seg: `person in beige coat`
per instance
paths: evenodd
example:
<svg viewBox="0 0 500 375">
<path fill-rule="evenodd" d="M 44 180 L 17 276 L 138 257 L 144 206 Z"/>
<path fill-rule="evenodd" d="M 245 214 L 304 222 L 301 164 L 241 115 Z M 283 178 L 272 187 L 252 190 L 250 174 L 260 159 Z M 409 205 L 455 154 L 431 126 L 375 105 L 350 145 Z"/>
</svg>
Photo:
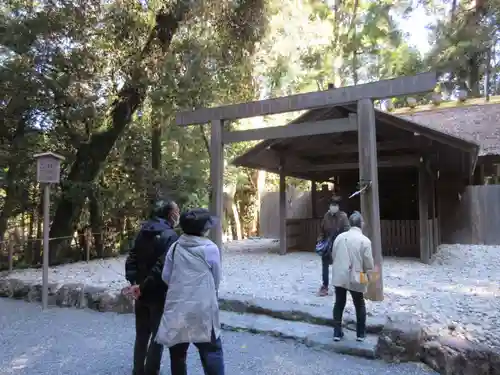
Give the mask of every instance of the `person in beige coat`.
<svg viewBox="0 0 500 375">
<path fill-rule="evenodd" d="M 334 242 L 332 249 L 332 257 L 333 261 L 332 270 L 332 284 L 335 288 L 335 301 L 333 310 L 334 326 L 334 340 L 338 341 L 343 337 L 342 326 L 342 318 L 346 303 L 347 291 L 349 291 L 355 307 L 357 324 L 357 341 L 363 341 L 365 337 L 366 323 L 366 310 L 364 298 L 364 294 L 367 290 L 367 284 L 368 276 L 374 268 L 374 263 L 372 254 L 371 241 L 362 233 L 363 219 L 360 213 L 356 211 L 349 217 L 350 230 L 338 235 Z"/>
</svg>

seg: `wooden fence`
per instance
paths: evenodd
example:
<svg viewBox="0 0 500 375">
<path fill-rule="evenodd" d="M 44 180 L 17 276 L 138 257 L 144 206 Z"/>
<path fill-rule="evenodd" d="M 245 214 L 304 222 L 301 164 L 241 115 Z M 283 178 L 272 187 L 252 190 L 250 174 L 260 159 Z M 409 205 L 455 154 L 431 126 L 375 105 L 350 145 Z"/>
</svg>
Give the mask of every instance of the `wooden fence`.
<svg viewBox="0 0 500 375">
<path fill-rule="evenodd" d="M 383 256 L 412 257 L 419 257 L 419 224 L 418 220 L 381 220 L 381 233 Z M 287 246 L 289 251 L 314 251 L 316 242 L 320 229 L 321 219 L 287 219 Z M 429 220 L 429 226 L 434 221 Z"/>
<path fill-rule="evenodd" d="M 465 191 L 460 197 L 446 205 L 442 206 L 439 219 L 429 219 L 429 243 L 434 254 L 438 244 L 445 243 L 500 245 L 500 232 L 498 228 L 500 221 L 500 185 L 483 185 L 481 186 L 467 186 Z M 306 250 L 313 249 L 319 228 L 317 223 L 319 219 L 300 220 L 311 216 L 311 205 L 310 192 L 300 192 L 290 191 L 287 195 L 288 205 L 287 209 L 289 246 L 291 250 L 295 249 Z M 381 220 L 381 231 L 383 251 L 385 255 L 412 256 L 419 257 L 419 227 L 418 220 Z M 265 195 L 262 201 L 261 212 L 261 236 L 279 238 L 279 220 L 278 193 L 271 192 Z M 438 199 L 445 201 L 450 198 L 446 194 Z"/>
<path fill-rule="evenodd" d="M 384 256 L 415 257 L 419 257 L 419 220 L 381 220 L 381 232 L 382 250 Z"/>
</svg>

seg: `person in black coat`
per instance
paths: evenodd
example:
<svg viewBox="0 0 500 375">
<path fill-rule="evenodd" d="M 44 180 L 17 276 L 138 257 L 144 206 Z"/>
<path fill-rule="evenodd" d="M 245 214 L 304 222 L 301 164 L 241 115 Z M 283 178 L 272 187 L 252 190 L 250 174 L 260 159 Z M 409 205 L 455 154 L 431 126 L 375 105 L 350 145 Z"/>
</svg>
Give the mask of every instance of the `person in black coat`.
<svg viewBox="0 0 500 375">
<path fill-rule="evenodd" d="M 162 201 L 157 204 L 150 217 L 142 226 L 129 253 L 125 265 L 125 274 L 127 280 L 131 285 L 128 291 L 135 300 L 135 317 L 136 335 L 134 348 L 133 375 L 159 375 L 163 347 L 154 341 L 163 312 L 167 288 L 161 277 L 167 251 L 178 238 L 174 228 L 178 225 L 180 216 L 179 209 L 176 203 L 172 201 L 167 202 Z"/>
</svg>

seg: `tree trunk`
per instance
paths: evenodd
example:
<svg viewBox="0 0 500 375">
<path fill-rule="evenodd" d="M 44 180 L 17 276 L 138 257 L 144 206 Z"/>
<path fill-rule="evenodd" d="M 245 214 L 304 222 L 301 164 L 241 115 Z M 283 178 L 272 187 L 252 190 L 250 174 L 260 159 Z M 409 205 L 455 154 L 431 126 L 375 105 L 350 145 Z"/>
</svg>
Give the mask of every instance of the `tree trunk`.
<svg viewBox="0 0 500 375">
<path fill-rule="evenodd" d="M 33 260 L 34 238 L 34 225 L 35 215 L 33 211 L 33 209 L 31 209 L 29 214 L 28 216 L 29 220 L 28 235 L 26 243 L 24 250 L 24 255 L 25 263 L 30 265 L 33 264 Z"/>
<path fill-rule="evenodd" d="M 97 258 L 102 258 L 104 254 L 104 248 L 103 237 L 102 233 L 104 225 L 103 221 L 102 216 L 101 208 L 97 192 L 93 191 L 89 198 L 89 207 L 90 225 L 94 241 L 94 246 Z"/>
<path fill-rule="evenodd" d="M 157 13 L 155 27 L 151 32 L 146 44 L 138 56 L 136 62 L 130 69 L 130 77 L 118 94 L 109 111 L 111 120 L 110 128 L 103 132 L 92 135 L 88 143 L 82 144 L 79 148 L 67 179 L 62 197 L 58 204 L 50 234 L 52 238 L 57 238 L 71 236 L 75 229 L 85 201 L 85 194 L 81 194 L 75 197 L 74 194 L 67 194 L 68 190 L 74 184 L 85 186 L 95 180 L 99 173 L 103 164 L 116 141 L 130 123 L 135 112 L 144 100 L 148 89 L 146 71 L 143 64 L 146 59 L 150 58 L 153 53 L 153 43 L 157 38 L 165 55 L 169 48 L 173 37 L 190 8 L 190 1 L 184 0 L 179 0 L 170 11 L 164 9 Z M 55 239 L 51 244 L 52 245 L 50 262 L 52 263 L 67 241 L 59 239 Z"/>
<path fill-rule="evenodd" d="M 233 199 L 233 201 L 231 205 L 231 210 L 233 218 L 234 227 L 233 228 L 233 236 L 236 235 L 236 239 L 239 240 L 243 239 L 243 236 L 242 231 L 240 218 L 237 205 L 236 204 Z"/>
<path fill-rule="evenodd" d="M 161 170 L 160 169 L 161 161 L 161 126 L 158 121 L 155 121 L 152 126 L 151 151 L 151 156 L 152 168 L 157 171 Z"/>
<path fill-rule="evenodd" d="M 3 239 L 8 228 L 8 221 L 12 214 L 16 206 L 18 200 L 16 194 L 15 195 L 16 186 L 13 175 L 17 172 L 15 167 L 13 168 L 9 168 L 6 179 L 7 181 L 7 185 L 5 191 L 6 195 L 4 201 L 4 205 L 2 210 L 0 214 L 0 239 Z"/>
<path fill-rule="evenodd" d="M 260 170 L 257 173 L 257 188 L 256 207 L 257 213 L 254 224 L 254 228 L 255 234 L 259 234 L 260 232 L 260 219 L 261 211 L 262 195 L 264 191 L 265 187 L 266 178 L 267 174 L 266 171 Z"/>
<path fill-rule="evenodd" d="M 478 53 L 474 53 L 469 60 L 469 71 L 468 84 L 470 92 L 471 97 L 480 97 L 480 91 L 479 87 L 480 81 L 480 56 Z"/>
<path fill-rule="evenodd" d="M 36 265 L 40 265 L 42 262 L 42 253 L 41 255 L 42 248 L 43 228 L 42 223 L 43 225 L 43 200 L 40 193 L 38 194 L 39 198 L 39 203 L 37 207 L 37 214 L 36 221 L 37 219 L 36 239 L 34 245 L 34 250 L 33 263 Z"/>
<path fill-rule="evenodd" d="M 29 219 L 28 239 L 27 244 L 25 258 L 27 264 L 34 264 L 35 235 L 36 208 L 35 202 L 37 201 L 37 191 L 36 186 L 31 186 L 30 196 Z"/>
<path fill-rule="evenodd" d="M 452 0 L 451 11 L 451 20 L 452 24 L 454 22 L 456 18 L 457 8 L 458 0 Z"/>
<path fill-rule="evenodd" d="M 16 181 L 19 172 L 22 167 L 16 157 L 21 149 L 22 149 L 25 132 L 25 122 L 22 113 L 15 114 L 20 117 L 17 123 L 15 134 L 11 140 L 11 146 L 9 150 L 10 158 L 8 167 L 9 167 L 6 177 L 6 183 L 4 204 L 2 212 L 0 214 L 0 239 L 3 239 L 8 227 L 8 221 L 12 214 L 17 204 L 19 196 Z"/>
<path fill-rule="evenodd" d="M 480 97 L 480 92 L 479 87 L 481 74 L 480 69 L 481 61 L 484 55 L 480 52 L 476 51 L 469 56 L 468 63 L 469 67 L 468 76 L 468 84 L 470 92 L 472 97 Z M 475 34 L 480 27 L 481 20 L 485 13 L 484 1 L 478 0 L 475 3 L 475 7 L 474 12 L 471 12 L 470 17 L 468 21 L 468 26 L 471 30 L 471 34 Z"/>
<path fill-rule="evenodd" d="M 233 239 L 241 240 L 243 238 L 241 224 L 238 211 L 237 206 L 234 199 L 236 190 L 236 183 L 231 184 L 226 184 L 224 187 L 224 197 L 223 201 L 224 205 L 224 211 L 229 222 L 230 231 Z"/>
<path fill-rule="evenodd" d="M 486 58 L 486 62 L 484 80 L 484 96 L 486 101 L 490 101 L 491 83 L 491 63 L 493 46 L 490 44 L 487 51 Z"/>
</svg>

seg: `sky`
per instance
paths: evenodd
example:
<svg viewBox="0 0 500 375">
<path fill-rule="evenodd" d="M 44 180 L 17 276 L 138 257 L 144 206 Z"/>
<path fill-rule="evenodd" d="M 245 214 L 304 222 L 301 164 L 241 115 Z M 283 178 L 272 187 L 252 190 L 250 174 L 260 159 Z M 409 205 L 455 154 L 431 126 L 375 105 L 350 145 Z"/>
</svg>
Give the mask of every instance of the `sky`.
<svg viewBox="0 0 500 375">
<path fill-rule="evenodd" d="M 411 44 L 418 48 L 421 53 L 424 54 L 430 49 L 428 38 L 429 33 L 426 26 L 433 21 L 433 17 L 426 15 L 424 9 L 418 8 L 412 12 L 411 16 L 407 19 L 399 21 L 401 29 L 409 34 L 409 44 Z"/>
</svg>

